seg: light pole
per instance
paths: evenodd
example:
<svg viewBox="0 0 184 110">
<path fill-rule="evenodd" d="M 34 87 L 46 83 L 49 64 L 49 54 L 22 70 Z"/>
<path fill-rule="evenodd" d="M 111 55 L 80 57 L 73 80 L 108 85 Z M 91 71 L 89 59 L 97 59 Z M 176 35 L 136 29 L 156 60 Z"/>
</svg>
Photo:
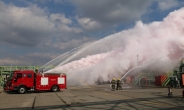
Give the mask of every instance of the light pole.
<svg viewBox="0 0 184 110">
<path fill-rule="evenodd" d="M 139 64 L 138 57 L 139 57 L 137 53 L 137 66 L 139 66 Z"/>
<path fill-rule="evenodd" d="M 139 57 L 137 53 L 137 66 L 139 66 L 139 61 L 138 57 Z M 140 79 L 142 78 L 137 79 L 139 80 L 139 86 L 140 84 Z M 138 76 L 138 72 L 137 70 L 137 74 Z"/>
</svg>

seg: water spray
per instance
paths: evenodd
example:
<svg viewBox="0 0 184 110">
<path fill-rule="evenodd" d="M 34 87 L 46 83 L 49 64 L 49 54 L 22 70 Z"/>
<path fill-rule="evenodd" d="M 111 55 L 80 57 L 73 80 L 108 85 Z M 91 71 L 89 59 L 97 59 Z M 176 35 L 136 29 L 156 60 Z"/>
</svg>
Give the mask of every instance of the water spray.
<svg viewBox="0 0 184 110">
<path fill-rule="evenodd" d="M 160 59 L 159 56 L 167 56 L 167 61 L 173 62 L 177 60 L 175 59 L 180 59 L 184 54 L 184 44 L 183 46 L 184 38 L 183 39 L 184 34 L 183 32 L 184 26 L 184 8 L 180 9 L 170 13 L 163 21 L 158 21 L 147 24 L 145 24 L 140 21 L 138 21 L 133 29 L 124 30 L 120 32 L 110 35 L 91 44 L 86 47 L 81 48 L 78 50 L 70 52 L 72 53 L 67 53 L 55 60 L 50 62 L 50 64 L 55 64 L 53 63 L 59 60 L 57 63 L 61 61 L 60 59 L 61 57 L 62 61 L 54 70 L 55 71 L 60 72 L 64 69 L 67 71 L 69 84 L 78 84 L 81 79 L 86 81 L 86 83 L 93 84 L 100 78 L 105 82 L 108 81 L 111 77 L 115 77 L 120 75 L 122 73 L 126 73 L 122 76 L 121 80 L 129 74 L 133 70 L 143 68 L 150 64 L 153 65 L 154 60 L 158 58 Z M 166 72 L 171 70 L 169 69 L 176 65 L 169 63 L 166 64 L 158 63 L 155 65 L 160 67 L 158 71 L 162 71 Z M 137 56 L 137 61 L 139 57 L 144 65 L 142 66 L 138 66 L 134 67 L 135 65 L 131 62 L 135 62 L 134 58 L 135 53 L 139 53 L 142 54 L 142 57 Z M 119 48 L 124 50 L 122 51 L 117 51 L 114 55 L 113 51 Z M 88 55 L 89 56 L 84 58 L 80 59 L 77 58 L 83 57 Z M 104 58 L 103 61 L 97 58 Z M 93 65 L 94 62 L 91 60 L 96 60 L 95 64 Z M 149 61 L 152 63 L 145 64 Z M 75 59 L 77 61 L 70 62 Z"/>
<path fill-rule="evenodd" d="M 72 49 L 72 50 L 60 55 L 60 56 L 57 57 L 47 63 L 38 69 L 41 70 L 46 70 L 47 69 L 54 64 L 61 61 L 62 60 L 64 60 L 62 59 L 76 52 L 82 48 L 83 47 L 85 46 L 83 44 L 82 46 Z"/>
<path fill-rule="evenodd" d="M 121 80 L 125 77 L 126 77 L 127 74 L 133 70 L 137 69 L 138 68 L 142 68 L 152 64 L 156 61 L 160 60 L 162 57 L 158 58 L 158 59 L 151 62 L 145 65 L 141 66 L 137 66 L 133 68 L 132 68 L 127 72 L 126 72 L 120 80 Z"/>
<path fill-rule="evenodd" d="M 80 50 L 84 50 L 86 46 L 90 45 L 91 44 L 95 42 L 89 42 L 85 44 L 76 48 L 72 49 L 72 50 L 65 53 L 61 55 L 50 61 L 41 67 L 40 68 L 39 70 L 46 70 L 46 72 L 50 71 L 52 71 L 47 69 L 52 69 L 49 67 L 51 67 L 57 63 L 59 62 L 60 64 L 53 68 L 55 68 L 59 67 L 66 63 L 70 60 L 76 56 L 76 55 L 73 54 L 77 54 L 77 56 L 80 52 Z M 63 60 L 65 61 L 62 61 Z"/>
</svg>

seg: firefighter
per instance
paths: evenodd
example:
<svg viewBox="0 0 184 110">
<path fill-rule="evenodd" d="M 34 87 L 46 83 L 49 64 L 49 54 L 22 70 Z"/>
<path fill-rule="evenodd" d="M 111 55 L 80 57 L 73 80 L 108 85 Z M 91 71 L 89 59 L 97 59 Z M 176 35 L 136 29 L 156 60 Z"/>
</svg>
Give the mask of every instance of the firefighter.
<svg viewBox="0 0 184 110">
<path fill-rule="evenodd" d="M 121 86 L 121 81 L 119 77 L 117 80 L 117 83 L 116 90 L 121 90 L 122 89 Z"/>
<path fill-rule="evenodd" d="M 168 96 L 169 98 L 172 97 L 172 90 L 170 84 L 168 87 Z"/>
<path fill-rule="evenodd" d="M 36 67 L 35 72 L 38 73 L 38 68 L 37 69 Z"/>
<path fill-rule="evenodd" d="M 111 90 L 115 90 L 116 80 L 114 77 L 111 81 Z"/>
<path fill-rule="evenodd" d="M 4 80 L 3 86 L 5 87 L 6 83 L 6 82 L 7 81 L 5 77 Z"/>
</svg>

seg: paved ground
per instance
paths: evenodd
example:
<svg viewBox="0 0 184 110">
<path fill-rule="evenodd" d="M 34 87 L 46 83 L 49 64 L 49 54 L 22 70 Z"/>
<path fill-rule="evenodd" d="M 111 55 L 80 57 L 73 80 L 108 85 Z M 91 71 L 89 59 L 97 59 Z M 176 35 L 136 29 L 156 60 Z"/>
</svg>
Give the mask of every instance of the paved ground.
<svg viewBox="0 0 184 110">
<path fill-rule="evenodd" d="M 0 87 L 0 93 L 4 92 L 3 91 L 3 87 L 1 85 Z"/>
<path fill-rule="evenodd" d="M 106 84 L 104 85 L 87 86 L 83 87 L 80 86 L 76 87 L 68 87 L 68 89 L 60 92 L 41 92 L 37 93 L 33 92 L 30 92 L 26 94 L 6 93 L 2 92 L 1 94 L 0 92 L 0 109 L 3 110 L 19 110 L 23 109 L 25 110 L 29 109 L 50 110 L 100 110 L 98 109 L 105 110 L 141 110 L 161 110 L 159 109 L 168 110 L 175 110 L 184 109 L 184 98 L 182 98 L 182 94 L 181 93 L 182 89 L 173 89 L 173 98 L 168 98 L 167 95 L 167 88 L 153 88 L 147 87 L 139 88 L 141 87 L 131 88 L 130 86 L 126 86 L 123 90 L 115 91 L 110 91 L 109 89 L 109 85 Z"/>
</svg>

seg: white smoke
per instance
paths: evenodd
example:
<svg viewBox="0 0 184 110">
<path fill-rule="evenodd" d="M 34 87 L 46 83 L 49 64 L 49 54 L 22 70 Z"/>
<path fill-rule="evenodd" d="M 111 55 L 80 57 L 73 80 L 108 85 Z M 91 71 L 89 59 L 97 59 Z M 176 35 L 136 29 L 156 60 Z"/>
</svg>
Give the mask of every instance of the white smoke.
<svg viewBox="0 0 184 110">
<path fill-rule="evenodd" d="M 153 22 L 149 24 L 144 24 L 140 21 L 137 22 L 134 28 L 128 30 L 124 30 L 120 32 L 106 37 L 84 48 L 74 55 L 69 59 L 72 60 L 77 59 L 83 56 L 83 58 L 79 60 L 74 61 L 67 64 L 58 66 L 58 67 L 51 70 L 48 72 L 65 72 L 68 76 L 68 84 L 76 85 L 77 84 L 81 84 L 84 82 L 88 84 L 93 84 L 100 80 L 101 81 L 108 81 L 114 77 L 120 77 L 124 74 L 130 69 L 139 65 L 149 65 L 145 68 L 151 71 L 162 72 L 167 72 L 173 70 L 179 60 L 183 58 L 184 52 L 184 8 L 179 9 L 179 10 L 172 12 L 162 21 Z M 148 64 L 153 61 L 155 63 Z M 136 61 L 138 57 L 138 62 Z"/>
</svg>

